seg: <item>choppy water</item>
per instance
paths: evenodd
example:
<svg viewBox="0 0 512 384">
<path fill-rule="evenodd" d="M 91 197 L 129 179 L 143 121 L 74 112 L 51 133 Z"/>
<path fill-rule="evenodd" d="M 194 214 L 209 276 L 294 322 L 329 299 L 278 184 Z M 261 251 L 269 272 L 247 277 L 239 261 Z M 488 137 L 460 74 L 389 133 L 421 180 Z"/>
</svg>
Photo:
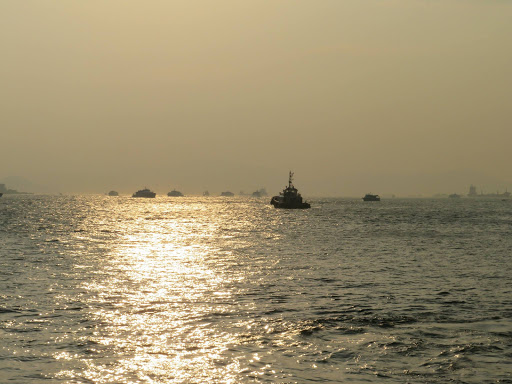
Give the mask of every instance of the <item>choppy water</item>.
<svg viewBox="0 0 512 384">
<path fill-rule="evenodd" d="M 302 211 L 275 210 L 266 199 L 220 198 L 167 198 L 145 199 L 94 197 L 4 196 L 0 201 L 0 383 L 310 383 L 317 382 L 396 383 L 512 383 L 512 201 L 490 200 L 384 200 L 376 204 L 344 199 L 312 200 L 313 209 Z"/>
</svg>

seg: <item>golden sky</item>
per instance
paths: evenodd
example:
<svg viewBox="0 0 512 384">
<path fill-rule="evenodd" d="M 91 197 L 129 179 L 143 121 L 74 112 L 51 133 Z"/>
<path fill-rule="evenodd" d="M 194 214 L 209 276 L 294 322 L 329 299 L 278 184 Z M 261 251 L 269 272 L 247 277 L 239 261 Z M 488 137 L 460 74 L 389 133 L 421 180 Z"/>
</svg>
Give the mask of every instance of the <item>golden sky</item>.
<svg viewBox="0 0 512 384">
<path fill-rule="evenodd" d="M 176 188 L 188 193 L 252 190 L 265 186 L 272 194 L 284 187 L 289 169 L 296 171 L 296 185 L 305 195 L 356 196 L 369 192 L 400 195 L 465 192 L 471 182 L 490 192 L 512 186 L 512 75 L 512 2 L 500 0 L 472 1 L 434 0 L 210 1 L 29 1 L 5 0 L 0 3 L 0 178 L 17 175 L 55 190 L 78 192 L 105 192 L 113 188 L 129 193 L 146 185 L 163 193 Z"/>
</svg>

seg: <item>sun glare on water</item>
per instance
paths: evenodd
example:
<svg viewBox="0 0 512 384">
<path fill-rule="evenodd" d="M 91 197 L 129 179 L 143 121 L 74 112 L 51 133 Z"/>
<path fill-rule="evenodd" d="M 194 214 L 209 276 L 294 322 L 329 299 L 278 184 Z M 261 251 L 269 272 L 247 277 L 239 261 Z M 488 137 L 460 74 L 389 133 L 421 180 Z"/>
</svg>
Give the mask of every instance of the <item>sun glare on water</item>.
<svg viewBox="0 0 512 384">
<path fill-rule="evenodd" d="M 233 310 L 232 293 L 229 288 L 231 281 L 245 277 L 226 274 L 213 267 L 231 254 L 219 248 L 214 239 L 218 237 L 223 223 L 201 204 L 149 203 L 145 201 L 131 206 L 130 219 L 116 222 L 111 230 L 117 237 L 103 259 L 95 261 L 102 266 L 97 269 L 98 279 L 84 282 L 83 287 L 90 292 L 94 292 L 97 302 L 89 302 L 91 322 L 95 325 L 86 343 L 90 344 L 91 359 L 84 361 L 87 368 L 81 375 L 97 383 L 125 382 L 129 376 L 134 381 L 158 382 L 165 380 L 180 382 L 201 381 L 222 377 L 224 382 L 234 381 L 240 367 L 237 360 L 225 362 L 222 353 L 238 343 L 236 334 L 220 329 L 211 315 L 228 314 Z M 94 354 L 112 355 L 112 364 L 96 365 Z"/>
</svg>

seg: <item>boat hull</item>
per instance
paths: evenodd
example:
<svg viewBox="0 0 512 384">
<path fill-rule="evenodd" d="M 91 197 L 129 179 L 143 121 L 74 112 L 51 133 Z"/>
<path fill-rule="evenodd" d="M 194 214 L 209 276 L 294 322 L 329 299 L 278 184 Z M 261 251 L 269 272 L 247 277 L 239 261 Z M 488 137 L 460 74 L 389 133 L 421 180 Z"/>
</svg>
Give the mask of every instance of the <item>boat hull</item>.
<svg viewBox="0 0 512 384">
<path fill-rule="evenodd" d="M 363 201 L 380 201 L 380 197 L 377 195 L 367 195 L 363 197 Z"/>
<path fill-rule="evenodd" d="M 286 202 L 281 200 L 279 196 L 274 196 L 271 200 L 270 204 L 279 209 L 307 209 L 311 207 L 309 203 L 303 202 Z"/>
<path fill-rule="evenodd" d="M 151 192 L 147 193 L 135 193 L 131 196 L 134 198 L 155 198 L 156 194 L 157 193 Z"/>
</svg>

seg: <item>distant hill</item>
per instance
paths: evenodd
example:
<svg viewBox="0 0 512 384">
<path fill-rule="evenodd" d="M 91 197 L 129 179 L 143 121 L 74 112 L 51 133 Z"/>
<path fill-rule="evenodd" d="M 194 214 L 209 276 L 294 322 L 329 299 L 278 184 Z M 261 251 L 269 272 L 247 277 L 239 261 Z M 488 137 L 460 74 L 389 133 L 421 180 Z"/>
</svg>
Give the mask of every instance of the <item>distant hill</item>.
<svg viewBox="0 0 512 384">
<path fill-rule="evenodd" d="M 18 176 L 10 176 L 4 178 L 0 180 L 0 184 L 5 184 L 6 189 L 11 190 L 17 191 L 19 193 L 45 193 L 48 189 L 44 187 L 36 184 L 28 180 Z"/>
</svg>

